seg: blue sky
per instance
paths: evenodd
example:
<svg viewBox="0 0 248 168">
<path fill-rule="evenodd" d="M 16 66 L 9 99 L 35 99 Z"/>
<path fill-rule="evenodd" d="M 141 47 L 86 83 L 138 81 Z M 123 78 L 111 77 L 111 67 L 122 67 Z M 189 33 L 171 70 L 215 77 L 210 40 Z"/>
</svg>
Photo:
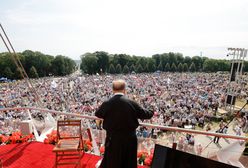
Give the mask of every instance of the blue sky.
<svg viewBox="0 0 248 168">
<path fill-rule="evenodd" d="M 42 52 L 48 54 L 56 55 L 60 54 L 68 56 L 74 59 L 79 59 L 79 56 L 87 52 L 102 51 L 106 51 L 110 53 L 126 53 L 131 55 L 150 56 L 157 53 L 171 52 L 180 52 L 187 56 L 200 55 L 200 51 L 205 56 L 216 58 L 226 58 L 227 51 L 227 47 L 235 47 L 248 48 L 248 0 L 242 0 L 159 0 L 54 0 L 2 0 L 0 3 L 0 21 L 6 30 L 17 51 L 21 51 L 29 49 Z M 0 46 L 0 52 L 6 51 L 1 41 Z"/>
</svg>

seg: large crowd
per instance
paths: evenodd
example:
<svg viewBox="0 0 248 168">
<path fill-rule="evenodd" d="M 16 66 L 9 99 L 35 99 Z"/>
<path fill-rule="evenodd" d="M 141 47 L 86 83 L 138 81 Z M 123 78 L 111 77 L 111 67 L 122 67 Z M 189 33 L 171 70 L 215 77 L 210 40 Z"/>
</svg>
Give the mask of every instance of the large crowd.
<svg viewBox="0 0 248 168">
<path fill-rule="evenodd" d="M 57 78 L 53 77 L 36 79 L 31 80 L 34 89 L 39 97 L 32 91 L 24 80 L 0 84 L 0 108 L 17 107 L 40 107 L 55 110 L 88 115 L 94 115 L 95 111 L 104 100 L 106 100 L 112 96 L 112 80 L 121 78 L 125 80 L 127 84 L 127 96 L 140 104 L 145 108 L 153 110 L 155 115 L 152 119 L 145 122 L 162 125 L 194 129 L 197 126 L 204 128 L 208 131 L 211 129 L 209 123 L 218 116 L 217 113 L 219 109 L 225 106 L 225 97 L 229 80 L 229 74 L 211 73 L 155 73 L 151 74 L 140 74 L 118 75 L 77 75 L 66 77 Z M 7 118 L 19 119 L 23 117 L 25 113 L 15 113 L 10 111 L 5 113 L 0 113 L 0 122 Z M 147 131 L 145 127 L 140 127 L 138 131 L 138 136 L 157 136 L 157 130 Z M 244 131 L 248 131 L 248 120 L 246 115 L 241 120 L 240 125 Z M 247 96 L 247 89 L 239 87 L 238 89 L 243 97 Z M 91 122 L 92 127 L 101 127 L 94 121 Z M 34 117 L 40 117 L 37 113 Z"/>
</svg>

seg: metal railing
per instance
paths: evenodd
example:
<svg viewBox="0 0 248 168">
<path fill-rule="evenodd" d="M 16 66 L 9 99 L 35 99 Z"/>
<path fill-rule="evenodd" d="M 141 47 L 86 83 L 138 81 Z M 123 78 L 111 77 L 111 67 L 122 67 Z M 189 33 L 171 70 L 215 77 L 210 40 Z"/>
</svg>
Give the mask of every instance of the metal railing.
<svg viewBox="0 0 248 168">
<path fill-rule="evenodd" d="M 220 133 L 210 132 L 198 130 L 189 129 L 174 127 L 157 125 L 155 124 L 144 123 L 140 123 L 140 126 L 144 126 L 150 128 L 156 128 L 162 130 L 178 132 L 194 134 L 199 134 L 208 136 L 212 136 L 224 138 L 228 138 L 232 139 L 248 141 L 248 137 L 242 136 L 233 135 L 229 134 L 224 134 Z M 39 108 L 33 107 L 16 107 L 14 108 L 0 108 L 0 112 L 9 111 L 13 111 L 17 112 L 23 110 L 36 110 L 41 112 L 45 112 L 62 115 L 70 116 L 87 119 L 96 120 L 102 120 L 94 116 L 83 115 L 79 114 L 65 112 L 53 110 Z"/>
</svg>

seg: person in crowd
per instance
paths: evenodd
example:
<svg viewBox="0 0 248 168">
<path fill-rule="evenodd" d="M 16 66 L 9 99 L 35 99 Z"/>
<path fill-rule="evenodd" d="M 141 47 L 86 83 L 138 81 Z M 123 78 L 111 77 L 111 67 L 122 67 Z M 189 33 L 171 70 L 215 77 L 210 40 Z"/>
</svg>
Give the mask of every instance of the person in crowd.
<svg viewBox="0 0 248 168">
<path fill-rule="evenodd" d="M 189 143 L 189 144 L 194 146 L 195 142 L 194 136 L 192 134 L 188 141 Z"/>
<path fill-rule="evenodd" d="M 211 124 L 209 122 L 206 127 L 206 131 L 210 131 L 211 129 Z"/>
<path fill-rule="evenodd" d="M 215 136 L 213 142 L 218 144 L 219 142 L 220 137 L 219 136 Z M 216 132 L 217 133 L 223 133 L 223 128 L 219 128 Z"/>
<path fill-rule="evenodd" d="M 100 168 L 137 168 L 137 144 L 136 129 L 139 124 L 138 119 L 150 119 L 153 115 L 153 111 L 149 111 L 144 109 L 134 101 L 129 99 L 125 96 L 126 92 L 126 84 L 124 80 L 115 80 L 113 83 L 113 90 L 114 96 L 108 100 L 103 103 L 95 113 L 96 116 L 103 119 L 103 127 L 106 131 L 107 134 L 105 144 L 105 148 L 104 157 L 101 163 Z"/>
<path fill-rule="evenodd" d="M 223 129 L 223 134 L 227 134 L 228 128 L 228 126 L 226 124 Z"/>
<path fill-rule="evenodd" d="M 235 132 L 237 136 L 241 136 L 242 127 L 240 125 L 236 125 L 235 128 Z"/>
<path fill-rule="evenodd" d="M 40 103 L 38 103 L 34 92 L 30 90 L 25 80 L 5 83 L 0 85 L 0 109 L 4 108 L 19 107 L 37 107 L 66 112 L 92 116 L 101 104 L 106 100 L 112 97 L 112 91 L 111 87 L 113 80 L 120 78 L 124 79 L 127 83 L 126 88 L 127 94 L 125 96 L 135 100 L 139 104 L 146 109 L 154 108 L 155 114 L 149 122 L 151 124 L 188 128 L 189 129 L 199 125 L 202 126 L 207 125 L 212 122 L 216 112 L 225 105 L 225 100 L 226 90 L 229 79 L 229 74 L 203 73 L 169 73 L 165 72 L 158 75 L 151 73 L 116 75 L 101 74 L 103 75 L 84 75 L 61 77 L 53 77 L 33 79 L 32 83 L 40 99 Z M 14 111 L 9 111 L 5 113 L 0 113 L 0 121 L 5 125 L 0 127 L 1 132 L 7 134 L 13 131 L 13 125 L 12 120 L 17 119 L 25 120 L 29 118 L 26 112 L 17 113 Z M 149 137 L 152 131 L 148 128 L 138 128 L 137 136 L 142 136 Z M 248 116 L 244 116 L 240 124 L 243 132 L 248 132 Z M 102 119 L 91 123 L 92 128 L 102 129 Z M 44 120 L 43 112 L 41 116 L 38 112 L 32 111 L 32 117 L 36 120 Z M 248 88 L 243 88 L 246 93 Z M 60 117 L 54 114 L 53 117 Z M 224 124 L 222 120 L 221 125 Z"/>
</svg>

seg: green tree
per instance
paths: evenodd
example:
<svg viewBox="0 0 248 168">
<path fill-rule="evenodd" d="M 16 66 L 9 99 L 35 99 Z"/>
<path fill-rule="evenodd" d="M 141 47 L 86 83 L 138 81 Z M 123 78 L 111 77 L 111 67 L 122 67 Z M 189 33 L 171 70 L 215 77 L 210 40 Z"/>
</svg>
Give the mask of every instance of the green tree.
<svg viewBox="0 0 248 168">
<path fill-rule="evenodd" d="M 189 64 L 185 63 L 183 65 L 183 72 L 187 72 L 188 70 L 188 65 Z"/>
<path fill-rule="evenodd" d="M 71 59 L 67 57 L 60 55 L 56 56 L 51 62 L 51 70 L 53 73 L 53 75 L 58 76 L 62 76 L 70 74 L 75 70 L 76 62 Z M 37 72 L 39 72 L 39 71 L 36 67 Z"/>
<path fill-rule="evenodd" d="M 159 54 L 156 54 L 152 56 L 152 59 L 156 60 L 155 61 L 156 67 L 157 67 L 161 64 L 160 59 L 161 59 Z"/>
<path fill-rule="evenodd" d="M 23 75 L 23 70 L 22 70 L 18 68 L 16 68 L 14 75 L 14 77 L 12 78 L 17 79 L 23 79 L 22 73 Z"/>
<path fill-rule="evenodd" d="M 192 56 L 191 62 L 195 64 L 195 71 L 201 71 L 202 69 L 203 64 L 202 59 L 200 56 L 194 56 L 193 58 Z"/>
<path fill-rule="evenodd" d="M 22 52 L 22 54 L 26 59 L 25 64 L 24 64 L 26 72 L 30 72 L 29 71 L 32 66 L 36 66 L 37 63 L 35 59 L 35 52 L 34 52 L 30 50 L 26 50 Z"/>
<path fill-rule="evenodd" d="M 98 64 L 96 63 L 98 63 L 98 59 L 96 55 L 91 53 L 87 53 L 81 56 L 81 66 L 80 66 L 82 70 L 86 73 L 90 74 L 94 74 L 98 72 L 99 72 Z"/>
<path fill-rule="evenodd" d="M 129 69 L 127 65 L 126 64 L 123 68 L 123 73 L 125 74 L 129 73 Z"/>
<path fill-rule="evenodd" d="M 59 55 L 55 57 L 55 58 L 52 62 L 52 70 L 54 75 L 57 76 L 62 76 L 66 75 L 65 61 L 64 60 L 63 56 Z"/>
<path fill-rule="evenodd" d="M 143 69 L 141 65 L 139 64 L 137 67 L 136 72 L 138 73 L 142 73 L 143 71 Z"/>
<path fill-rule="evenodd" d="M 183 65 L 184 61 L 184 58 L 182 54 L 180 53 L 176 53 L 177 60 L 177 64 L 182 63 Z"/>
<path fill-rule="evenodd" d="M 137 66 L 141 65 L 143 70 L 144 70 L 146 65 L 147 65 L 147 58 L 143 57 L 139 57 L 136 63 L 136 67 L 139 67 Z M 143 72 L 143 71 L 142 70 L 142 72 Z"/>
<path fill-rule="evenodd" d="M 176 72 L 177 70 L 177 68 L 174 62 L 171 67 L 171 72 Z"/>
<path fill-rule="evenodd" d="M 136 64 L 139 58 L 140 57 L 134 56 L 133 56 L 131 57 L 130 58 L 127 65 L 128 65 L 131 71 L 131 66 L 134 65 L 134 68 Z M 133 69 L 133 71 L 134 71 L 134 70 Z"/>
<path fill-rule="evenodd" d="M 148 58 L 147 68 L 147 72 L 155 72 L 156 68 L 156 65 L 155 60 L 150 58 L 149 60 Z"/>
<path fill-rule="evenodd" d="M 188 67 L 190 66 L 192 61 L 191 62 L 191 57 L 187 56 L 184 58 L 184 63 L 187 63 Z"/>
<path fill-rule="evenodd" d="M 122 68 L 120 64 L 117 64 L 116 69 L 116 73 L 118 74 L 122 73 Z"/>
<path fill-rule="evenodd" d="M 33 57 L 31 58 L 34 59 L 30 62 L 32 62 L 32 65 L 30 66 L 35 66 L 40 77 L 43 77 L 47 75 L 47 71 L 49 70 L 51 63 L 50 65 L 49 58 L 44 55 L 43 53 L 39 52 L 35 52 Z M 26 70 L 28 73 L 31 67 L 26 67 Z"/>
<path fill-rule="evenodd" d="M 35 67 L 33 65 L 30 69 L 29 75 L 30 73 L 29 77 L 32 78 L 39 78 L 39 76 Z"/>
<path fill-rule="evenodd" d="M 218 67 L 218 71 L 229 71 L 230 69 L 230 63 L 226 60 L 217 60 Z"/>
<path fill-rule="evenodd" d="M 165 73 L 166 72 L 169 72 L 171 70 L 170 65 L 171 64 L 167 63 L 164 68 Z"/>
<path fill-rule="evenodd" d="M 182 63 L 179 63 L 178 66 L 178 72 L 182 72 L 183 71 L 183 67 Z"/>
<path fill-rule="evenodd" d="M 206 72 L 214 72 L 218 71 L 218 65 L 216 61 L 217 60 L 211 59 L 206 59 L 203 64 L 203 70 Z"/>
<path fill-rule="evenodd" d="M 190 73 L 191 72 L 195 72 L 196 71 L 196 67 L 194 63 L 192 62 L 189 68 Z"/>
<path fill-rule="evenodd" d="M 113 64 L 110 64 L 109 69 L 109 73 L 112 74 L 116 73 L 116 72 L 115 68 Z"/>
<path fill-rule="evenodd" d="M 243 67 L 244 72 L 248 72 L 248 61 L 244 61 L 244 69 Z"/>
<path fill-rule="evenodd" d="M 162 54 L 160 56 L 160 62 L 162 65 L 162 67 L 165 67 L 168 62 L 169 64 L 169 55 L 166 53 Z"/>
<path fill-rule="evenodd" d="M 162 63 L 160 62 L 157 68 L 157 70 L 163 71 Z"/>
<path fill-rule="evenodd" d="M 230 65 L 229 61 L 225 60 L 210 59 L 206 57 L 193 56 L 192 58 L 187 56 L 185 57 L 180 53 L 172 53 L 174 52 L 160 54 L 156 54 L 151 57 L 131 56 L 124 54 L 115 54 L 113 55 L 103 51 L 98 51 L 94 53 L 87 53 L 81 56 L 81 64 L 80 66 L 83 72 L 91 74 L 99 73 L 101 68 L 103 72 L 111 71 L 111 73 L 122 72 L 122 67 L 124 73 L 135 71 L 138 73 L 145 72 L 154 72 L 155 70 L 168 71 L 173 71 L 185 72 L 189 70 L 193 72 L 198 71 L 212 72 L 221 71 L 230 71 Z M 74 72 L 76 64 L 73 60 L 67 57 L 60 55 L 56 56 L 56 57 L 39 52 L 35 52 L 30 50 L 27 50 L 21 53 L 17 53 L 16 57 L 20 60 L 25 70 L 31 78 L 32 77 L 36 76 L 33 69 L 31 72 L 31 68 L 34 66 L 39 77 L 47 76 L 51 74 L 58 76 L 62 76 L 67 75 Z M 12 55 L 6 53 L 0 53 L 0 76 L 6 76 L 18 79 L 22 78 L 21 72 L 17 68 L 12 59 Z M 248 71 L 248 62 L 245 60 L 244 67 L 244 71 Z M 120 68 L 117 68 L 117 65 L 120 66 Z M 111 63 L 112 67 L 110 68 Z"/>
<path fill-rule="evenodd" d="M 32 66 L 36 67 L 37 73 L 38 73 L 40 77 L 47 76 L 52 73 L 53 69 L 52 64 L 51 64 L 54 59 L 54 57 L 50 55 L 46 55 L 40 52 L 34 52 L 30 50 L 25 50 L 25 51 L 21 53 L 19 57 L 20 57 L 21 60 L 24 60 L 23 66 L 24 66 L 24 68 L 28 74 L 29 75 L 30 75 L 29 72 Z M 23 58 L 24 56 L 24 59 Z"/>
<path fill-rule="evenodd" d="M 14 74 L 9 67 L 6 67 L 3 72 L 3 76 L 7 78 L 12 79 Z"/>
<path fill-rule="evenodd" d="M 6 73 L 5 74 L 7 73 L 10 75 L 11 73 L 9 74 L 8 71 L 10 72 L 7 68 L 6 70 L 7 66 L 11 71 L 12 72 L 13 72 L 13 76 L 11 77 L 15 78 L 15 74 L 14 74 L 16 70 L 16 66 L 13 61 L 12 58 L 11 54 L 4 52 L 6 53 L 1 53 L 0 58 L 0 76 L 5 76 L 2 74 Z M 7 72 L 4 72 L 5 71 Z"/>
<path fill-rule="evenodd" d="M 128 55 L 124 54 L 115 54 L 113 57 L 113 61 L 114 65 L 120 64 L 121 66 L 122 67 L 123 67 L 129 63 L 131 59 L 132 58 Z"/>
<path fill-rule="evenodd" d="M 130 68 L 130 72 L 131 72 L 135 71 L 135 65 L 133 63 Z"/>
<path fill-rule="evenodd" d="M 169 59 L 168 61 L 172 66 L 173 62 L 175 64 L 177 63 L 177 58 L 175 54 L 176 53 L 171 52 L 170 51 L 168 55 Z M 177 65 L 175 65 L 175 66 L 176 66 Z"/>
<path fill-rule="evenodd" d="M 149 71 L 148 62 L 145 66 L 144 68 L 143 66 L 143 71 L 141 71 L 147 73 L 151 71 Z"/>
<path fill-rule="evenodd" d="M 97 71 L 100 71 L 101 68 L 103 73 L 104 73 L 108 70 L 109 66 L 109 57 L 107 52 L 101 51 L 96 52 L 94 53 L 98 59 L 97 60 Z"/>
</svg>

